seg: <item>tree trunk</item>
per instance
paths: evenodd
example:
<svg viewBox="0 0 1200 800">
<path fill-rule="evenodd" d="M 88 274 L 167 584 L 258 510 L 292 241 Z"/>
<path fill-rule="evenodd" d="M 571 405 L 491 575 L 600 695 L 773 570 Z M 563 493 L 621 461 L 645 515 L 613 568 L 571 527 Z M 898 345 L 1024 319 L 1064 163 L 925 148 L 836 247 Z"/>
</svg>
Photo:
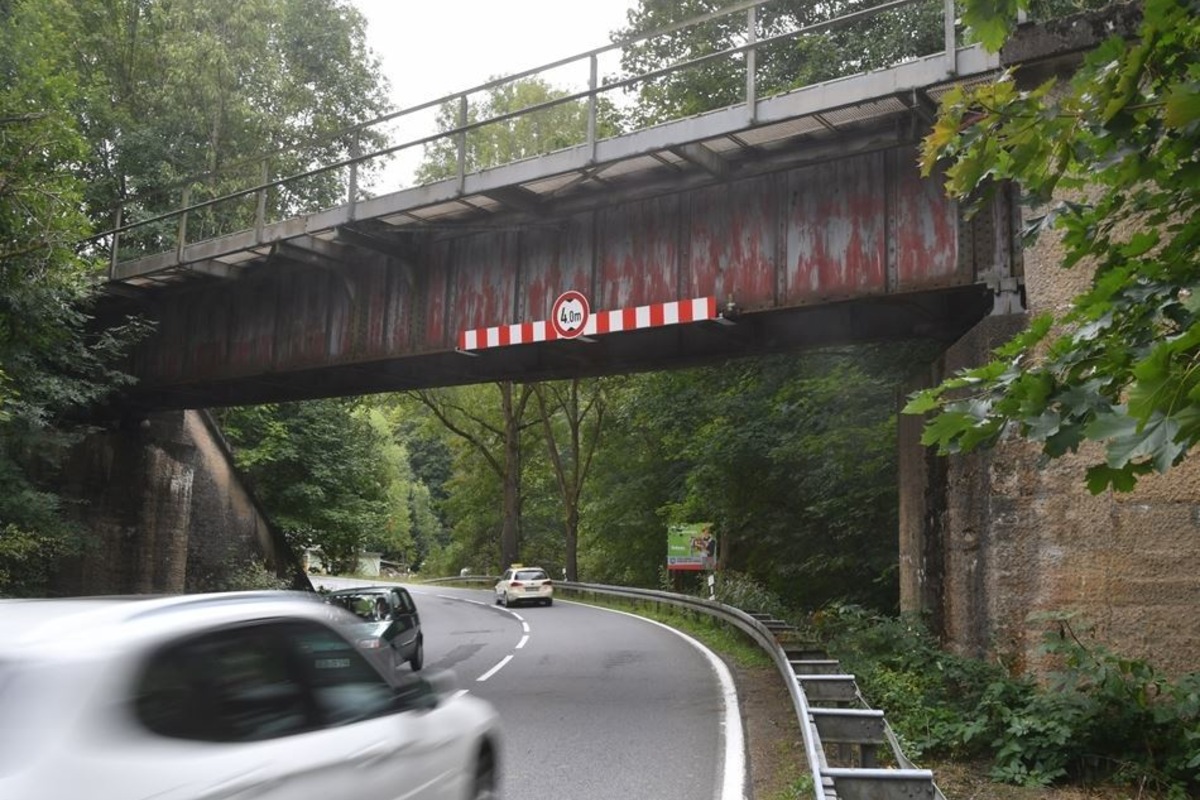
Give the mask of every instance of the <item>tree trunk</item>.
<svg viewBox="0 0 1200 800">
<path fill-rule="evenodd" d="M 501 570 L 506 569 L 514 562 L 519 560 L 520 486 L 520 443 L 521 419 L 527 394 L 520 399 L 518 408 L 514 410 L 513 395 L 513 383 L 503 381 L 500 385 L 504 426 L 504 450 L 502 475 L 503 491 L 502 527 L 500 540 L 501 550 Z"/>
</svg>

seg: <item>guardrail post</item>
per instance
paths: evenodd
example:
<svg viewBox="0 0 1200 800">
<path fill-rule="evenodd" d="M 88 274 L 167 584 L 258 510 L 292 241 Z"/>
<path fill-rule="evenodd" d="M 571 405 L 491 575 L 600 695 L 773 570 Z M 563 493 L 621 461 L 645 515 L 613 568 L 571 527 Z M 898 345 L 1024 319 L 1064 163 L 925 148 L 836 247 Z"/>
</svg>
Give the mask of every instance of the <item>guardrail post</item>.
<svg viewBox="0 0 1200 800">
<path fill-rule="evenodd" d="M 115 269 L 118 262 L 118 255 L 120 236 L 120 230 L 123 224 L 123 203 L 119 203 L 116 208 L 115 223 L 110 246 L 110 259 L 108 275 L 109 280 L 113 279 L 115 275 Z"/>
<path fill-rule="evenodd" d="M 598 58 L 594 52 L 590 57 L 589 95 L 588 104 L 587 135 L 587 144 L 589 155 L 588 164 L 595 163 L 596 145 L 596 137 L 598 106 L 598 98 L 597 94 L 598 84 Z"/>
<path fill-rule="evenodd" d="M 457 135 L 457 190 L 460 195 L 465 187 L 466 153 L 467 144 L 465 128 L 467 124 L 468 110 L 468 103 L 467 94 L 462 94 L 459 99 L 458 125 L 460 129 Z"/>
<path fill-rule="evenodd" d="M 752 6 L 746 11 L 747 36 L 748 48 L 745 52 L 746 76 L 746 102 L 748 113 L 748 120 L 753 125 L 756 121 L 756 43 L 757 39 L 756 20 L 756 7 Z"/>
<path fill-rule="evenodd" d="M 179 263 L 183 263 L 184 250 L 186 245 L 187 233 L 188 213 L 187 209 L 190 204 L 191 189 L 190 185 L 183 187 L 181 201 L 181 210 L 178 227 L 176 251 L 176 258 Z"/>
<path fill-rule="evenodd" d="M 255 231 L 255 243 L 262 243 L 265 225 L 267 192 L 267 184 L 269 180 L 269 162 L 268 158 L 263 158 L 260 164 L 260 187 L 256 194 Z"/>
</svg>

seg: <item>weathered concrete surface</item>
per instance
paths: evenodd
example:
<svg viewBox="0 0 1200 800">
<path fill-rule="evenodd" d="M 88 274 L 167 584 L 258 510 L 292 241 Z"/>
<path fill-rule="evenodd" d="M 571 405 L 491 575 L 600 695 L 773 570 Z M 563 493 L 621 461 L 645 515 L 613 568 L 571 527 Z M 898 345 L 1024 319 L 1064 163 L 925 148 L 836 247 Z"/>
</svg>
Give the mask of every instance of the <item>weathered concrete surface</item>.
<svg viewBox="0 0 1200 800">
<path fill-rule="evenodd" d="M 283 539 L 273 530 L 236 474 L 229 453 L 204 411 L 158 413 L 134 425 L 93 434 L 75 449 L 65 471 L 65 495 L 78 503 L 74 512 L 93 539 L 86 556 L 61 565 L 54 589 L 63 594 L 175 593 L 239 587 L 245 583 L 247 570 L 259 566 L 295 588 L 307 587 L 307 579 Z"/>
<path fill-rule="evenodd" d="M 1145 659 L 1172 674 L 1195 671 L 1200 663 L 1200 463 L 1194 458 L 1164 474 L 1142 479 L 1135 492 L 1091 495 L 1085 487 L 1085 469 L 1103 459 L 1096 448 L 1041 464 L 1038 448 L 1024 441 L 1009 441 L 987 453 L 940 459 L 919 446 L 920 420 L 900 420 L 901 486 L 901 607 L 927 613 L 951 649 L 975 656 L 997 656 L 1008 660 L 1016 670 L 1037 670 L 1045 664 L 1038 650 L 1047 624 L 1037 614 L 1074 612 L 1081 625 L 1090 625 L 1096 639 L 1123 655 Z M 1070 309 L 1072 299 L 1088 285 L 1092 274 L 1084 267 L 1062 270 L 1063 248 L 1057 236 L 1046 234 L 1023 254 L 1027 306 L 1030 314 Z M 945 354 L 923 381 L 928 386 L 964 366 L 984 363 L 989 349 L 1009 338 L 1028 317 L 989 317 Z"/>
</svg>

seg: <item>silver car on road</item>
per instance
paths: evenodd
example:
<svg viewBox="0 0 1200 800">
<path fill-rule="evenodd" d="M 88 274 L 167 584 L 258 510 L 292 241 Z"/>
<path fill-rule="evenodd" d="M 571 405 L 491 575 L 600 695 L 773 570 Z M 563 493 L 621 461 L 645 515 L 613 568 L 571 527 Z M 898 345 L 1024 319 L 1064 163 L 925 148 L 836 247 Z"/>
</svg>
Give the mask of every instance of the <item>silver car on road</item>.
<svg viewBox="0 0 1200 800">
<path fill-rule="evenodd" d="M 251 798 L 315 800 L 354 796 L 355 800 L 480 800 L 496 798 L 500 740 L 498 717 L 490 704 L 464 693 L 448 696 L 411 671 L 387 676 L 359 651 L 348 628 L 358 621 L 349 613 L 301 593 L 263 592 L 129 599 L 0 600 L 0 798 L 7 800 L 227 800 Z"/>
</svg>

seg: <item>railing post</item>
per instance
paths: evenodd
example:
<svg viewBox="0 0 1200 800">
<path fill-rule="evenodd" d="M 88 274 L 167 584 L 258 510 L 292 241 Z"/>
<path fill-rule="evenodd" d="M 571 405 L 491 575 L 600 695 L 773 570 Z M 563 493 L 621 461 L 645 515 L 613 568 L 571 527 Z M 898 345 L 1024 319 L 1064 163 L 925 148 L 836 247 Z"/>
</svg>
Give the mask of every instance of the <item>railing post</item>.
<svg viewBox="0 0 1200 800">
<path fill-rule="evenodd" d="M 181 202 L 181 211 L 179 221 L 177 236 L 176 256 L 177 262 L 182 263 L 186 244 L 188 215 L 187 209 L 190 204 L 191 187 L 188 185 L 183 188 Z"/>
<path fill-rule="evenodd" d="M 109 280 L 113 280 L 115 276 L 115 271 L 118 261 L 118 256 L 120 236 L 120 230 L 123 224 L 123 203 L 119 203 L 116 208 L 115 223 L 110 248 Z"/>
<path fill-rule="evenodd" d="M 468 102 L 467 95 L 463 93 L 460 97 L 458 120 L 459 133 L 457 135 L 457 189 L 459 194 L 463 193 L 465 186 L 466 156 L 466 131 L 462 130 L 467 125 L 468 111 Z"/>
<path fill-rule="evenodd" d="M 595 163 L 596 147 L 596 137 L 598 106 L 598 57 L 594 52 L 590 57 L 589 95 L 588 104 L 587 135 L 587 144 L 589 155 L 589 164 Z"/>
<path fill-rule="evenodd" d="M 955 0 L 943 0 L 944 10 L 944 40 L 946 71 L 948 75 L 957 75 L 957 50 L 955 25 L 956 21 L 955 16 L 956 7 Z"/>
<path fill-rule="evenodd" d="M 269 161 L 265 156 L 260 163 L 260 187 L 256 195 L 255 230 L 255 240 L 257 244 L 262 242 L 265 227 L 267 192 L 266 186 L 269 180 Z"/>
<path fill-rule="evenodd" d="M 753 125 L 756 121 L 756 43 L 757 39 L 756 12 L 756 7 L 752 6 L 746 11 L 747 29 L 747 39 L 748 47 L 745 53 L 746 75 L 746 90 L 745 94 L 748 113 L 748 121 Z"/>
<path fill-rule="evenodd" d="M 359 163 L 357 159 L 361 156 L 361 149 L 357 133 L 350 146 L 350 155 L 352 160 L 349 169 L 348 186 L 347 190 L 348 196 L 349 216 L 352 221 L 355 217 L 355 208 L 358 192 L 358 171 Z"/>
</svg>

